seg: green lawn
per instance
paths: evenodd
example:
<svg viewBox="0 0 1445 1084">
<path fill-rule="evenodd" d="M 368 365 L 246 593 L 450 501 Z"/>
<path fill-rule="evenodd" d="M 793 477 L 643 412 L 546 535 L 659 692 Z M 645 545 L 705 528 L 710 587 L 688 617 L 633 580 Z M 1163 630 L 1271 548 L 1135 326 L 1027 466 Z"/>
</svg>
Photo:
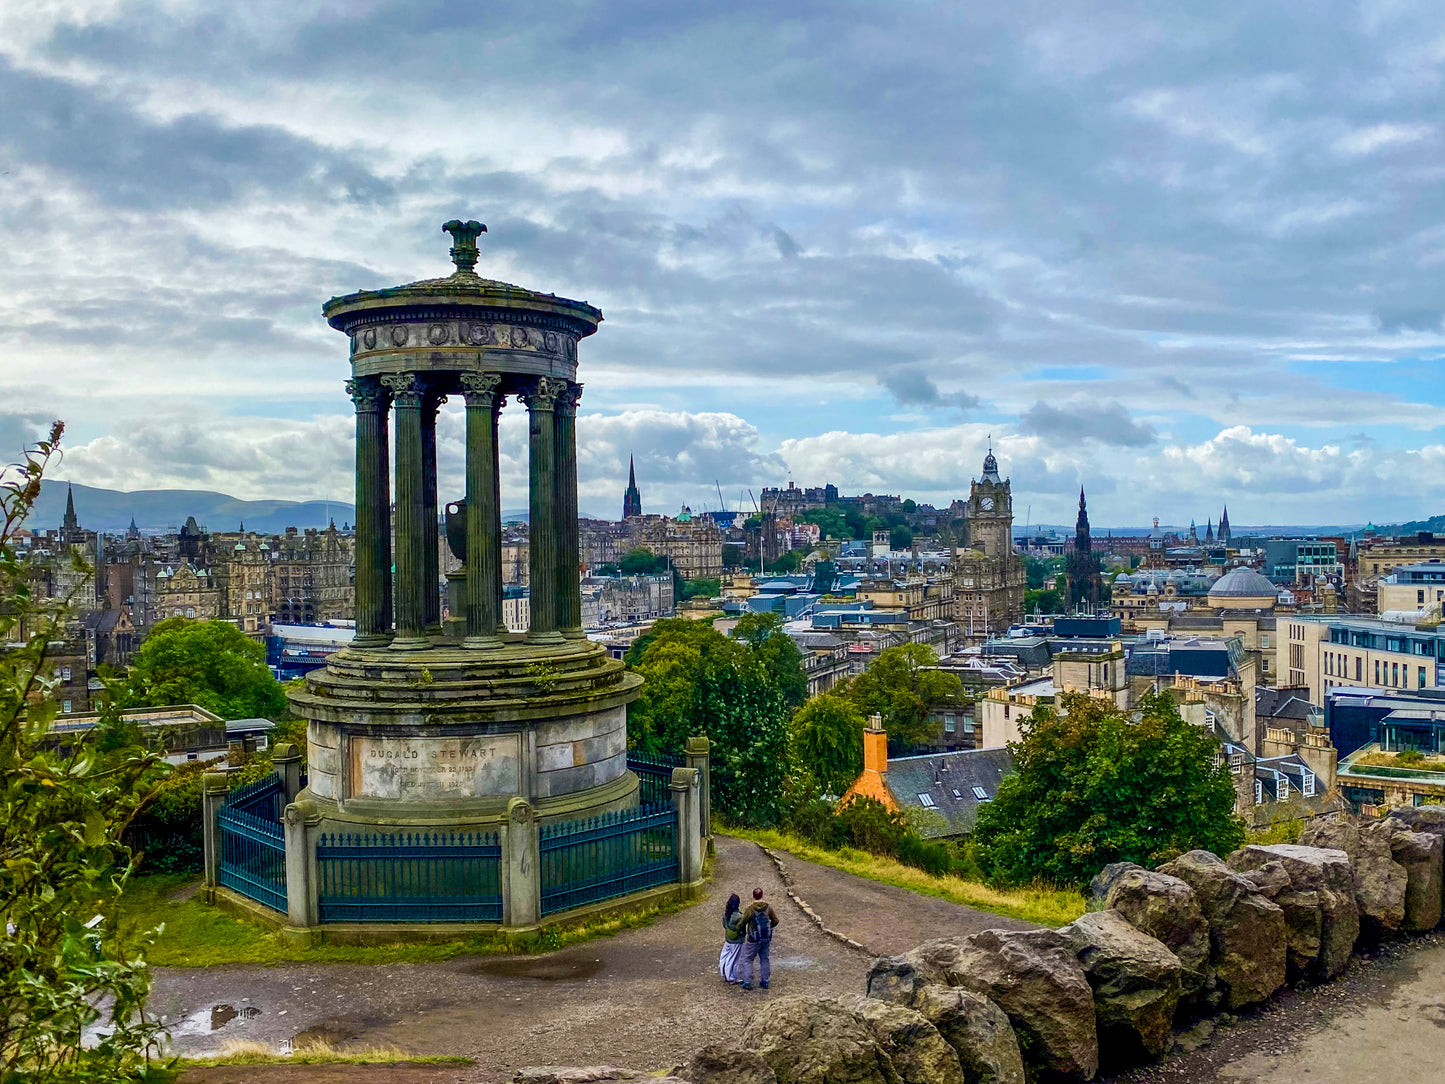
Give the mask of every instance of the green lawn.
<svg viewBox="0 0 1445 1084">
<path fill-rule="evenodd" d="M 287 944 L 276 934 L 205 904 L 196 896 L 183 900 L 174 899 L 197 881 L 195 875 L 154 875 L 131 878 L 122 901 L 119 926 L 123 937 L 133 938 L 163 923 L 165 928 L 145 956 L 153 966 L 203 967 L 233 964 L 271 965 L 294 962 L 323 962 L 384 964 L 435 961 L 463 955 L 490 954 L 536 954 L 648 924 L 661 915 L 672 913 L 687 905 L 674 903 L 603 919 L 576 927 L 544 930 L 534 934 L 479 936 L 451 942 L 358 946 L 325 944 L 309 948 Z"/>
<path fill-rule="evenodd" d="M 865 878 L 941 898 L 978 909 L 1052 927 L 1063 925 L 1081 916 L 1087 908 L 1083 894 L 1074 889 L 1034 886 L 1019 888 L 998 888 L 956 876 L 936 876 L 889 858 L 846 847 L 836 851 L 827 850 L 791 834 L 769 829 L 743 829 L 728 827 L 726 833 L 759 843 L 772 850 L 785 851 L 802 859 Z"/>
</svg>

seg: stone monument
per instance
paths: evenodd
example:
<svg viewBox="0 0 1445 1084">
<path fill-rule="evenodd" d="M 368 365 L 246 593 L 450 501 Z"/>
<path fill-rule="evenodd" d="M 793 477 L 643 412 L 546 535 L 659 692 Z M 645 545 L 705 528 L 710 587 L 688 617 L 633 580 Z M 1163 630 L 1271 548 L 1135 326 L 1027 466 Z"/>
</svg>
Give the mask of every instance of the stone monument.
<svg viewBox="0 0 1445 1084">
<path fill-rule="evenodd" d="M 596 331 L 603 314 L 588 304 L 479 277 L 475 271 L 481 222 L 446 222 L 456 271 L 451 276 L 333 298 L 322 307 L 326 320 L 350 340 L 351 377 L 346 386 L 356 410 L 356 638 L 289 696 L 294 711 L 308 722 L 308 785 L 301 797 L 313 802 L 325 831 L 495 828 L 521 798 L 539 820 L 572 819 L 636 806 L 639 782 L 626 766 L 626 709 L 642 682 L 585 637 L 581 628 L 575 431 L 578 343 Z M 529 417 L 530 627 L 525 634 L 508 633 L 502 622 L 501 526 L 498 463 L 498 417 L 509 396 L 525 404 Z M 442 623 L 436 438 L 437 409 L 452 395 L 466 402 L 465 525 L 455 549 L 465 562 L 452 594 L 463 612 Z M 394 417 L 395 449 L 389 448 L 389 416 Z"/>
</svg>

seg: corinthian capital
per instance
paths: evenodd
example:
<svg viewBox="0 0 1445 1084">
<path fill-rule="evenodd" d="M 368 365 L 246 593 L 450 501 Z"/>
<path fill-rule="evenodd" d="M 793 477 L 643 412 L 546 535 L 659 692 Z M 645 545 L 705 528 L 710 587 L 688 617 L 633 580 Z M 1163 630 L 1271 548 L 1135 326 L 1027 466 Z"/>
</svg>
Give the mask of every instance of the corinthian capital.
<svg viewBox="0 0 1445 1084">
<path fill-rule="evenodd" d="M 460 380 L 466 405 L 471 406 L 495 406 L 500 408 L 506 400 L 499 394 L 502 383 L 502 375 L 494 373 L 461 373 Z"/>
<path fill-rule="evenodd" d="M 416 373 L 384 374 L 379 380 L 390 391 L 398 406 L 420 407 L 425 392 L 425 384 Z"/>
<path fill-rule="evenodd" d="M 563 390 L 564 381 L 548 377 L 537 377 L 518 397 L 533 411 L 551 411 L 555 409 L 556 403 Z"/>
<path fill-rule="evenodd" d="M 346 390 L 357 411 L 377 410 L 385 407 L 388 392 L 375 378 L 357 378 L 345 381 Z"/>
<path fill-rule="evenodd" d="M 558 397 L 556 407 L 558 413 L 575 415 L 583 390 L 583 385 L 566 381 Z"/>
</svg>

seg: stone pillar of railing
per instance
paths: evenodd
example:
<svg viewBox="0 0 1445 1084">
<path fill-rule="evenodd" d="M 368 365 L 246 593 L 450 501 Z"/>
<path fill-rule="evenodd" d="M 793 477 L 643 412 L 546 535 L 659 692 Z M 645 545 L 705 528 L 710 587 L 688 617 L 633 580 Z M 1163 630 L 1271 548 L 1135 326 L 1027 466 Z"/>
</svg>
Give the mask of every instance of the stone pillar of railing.
<svg viewBox="0 0 1445 1084">
<path fill-rule="evenodd" d="M 685 887 L 699 884 L 703 877 L 704 856 L 700 828 L 700 777 L 697 769 L 678 767 L 673 770 L 671 782 L 672 801 L 677 814 L 676 847 L 680 881 Z"/>
<path fill-rule="evenodd" d="M 557 527 L 554 486 L 555 457 L 554 408 L 564 383 L 553 378 L 539 377 L 521 397 L 529 409 L 529 511 L 530 624 L 527 642 L 540 645 L 564 643 L 564 638 L 559 630 L 558 595 L 556 579 L 557 553 Z"/>
<path fill-rule="evenodd" d="M 346 386 L 356 408 L 356 494 L 355 607 L 356 631 L 354 642 L 357 646 L 380 646 L 390 639 L 391 558 L 390 545 L 390 469 L 388 443 L 388 395 L 380 382 L 373 378 L 350 380 Z"/>
<path fill-rule="evenodd" d="M 319 924 L 318 877 L 316 847 L 321 819 L 320 814 L 311 801 L 301 801 L 286 805 L 283 815 L 288 926 L 296 928 L 308 928 Z"/>
<path fill-rule="evenodd" d="M 687 739 L 685 746 L 685 755 L 688 767 L 698 771 L 700 780 L 700 832 L 703 838 L 711 838 L 710 781 L 710 740 L 705 736 L 698 735 Z"/>
<path fill-rule="evenodd" d="M 283 806 L 294 802 L 301 789 L 302 755 L 296 745 L 290 742 L 279 742 L 272 751 L 272 760 L 275 773 L 282 784 L 284 796 Z"/>
<path fill-rule="evenodd" d="M 390 645 L 395 649 L 425 648 L 429 643 L 425 635 L 425 488 L 423 480 L 423 434 L 424 388 L 421 380 L 413 373 L 385 375 L 381 380 L 391 391 L 395 405 L 396 445 L 396 535 L 395 558 L 396 571 L 395 636 Z"/>
<path fill-rule="evenodd" d="M 503 924 L 510 928 L 527 928 L 535 926 L 541 918 L 541 875 L 538 825 L 533 807 L 524 798 L 514 797 L 508 802 L 506 819 L 501 838 L 502 850 L 501 865 L 503 900 Z"/>
<path fill-rule="evenodd" d="M 580 545 L 578 513 L 576 446 L 575 428 L 577 408 L 582 392 L 582 385 L 568 383 L 557 400 L 554 419 L 556 537 L 558 591 L 560 607 L 559 624 L 562 635 L 569 639 L 581 639 L 585 636 L 582 626 L 580 580 Z"/>
<path fill-rule="evenodd" d="M 424 518 L 423 529 L 425 593 L 423 597 L 424 625 L 427 636 L 438 635 L 442 632 L 440 612 L 440 554 L 438 488 L 436 452 L 436 423 L 438 411 L 448 398 L 444 395 L 427 395 L 422 412 L 422 477 Z"/>
<path fill-rule="evenodd" d="M 488 649 L 501 647 L 498 630 L 502 623 L 501 527 L 498 494 L 498 415 L 503 404 L 500 374 L 468 373 L 460 376 L 466 405 L 466 608 L 466 636 L 462 644 L 470 648 Z"/>
<path fill-rule="evenodd" d="M 204 885 L 209 889 L 214 889 L 219 883 L 218 879 L 220 860 L 220 834 L 218 815 L 229 789 L 229 778 L 224 772 L 206 772 L 202 779 L 203 852 L 204 872 Z"/>
</svg>

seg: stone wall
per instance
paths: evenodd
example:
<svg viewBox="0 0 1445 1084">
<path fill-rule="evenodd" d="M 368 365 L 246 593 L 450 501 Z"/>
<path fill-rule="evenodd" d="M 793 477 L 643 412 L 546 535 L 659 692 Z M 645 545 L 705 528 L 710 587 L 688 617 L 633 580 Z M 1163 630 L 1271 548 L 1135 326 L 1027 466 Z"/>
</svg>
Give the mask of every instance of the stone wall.
<svg viewBox="0 0 1445 1084">
<path fill-rule="evenodd" d="M 1263 1003 L 1288 982 L 1327 981 L 1342 973 L 1357 946 L 1440 925 L 1445 805 L 1397 810 L 1380 822 L 1313 821 L 1302 845 L 1249 845 L 1224 859 L 1205 851 L 1192 851 L 1152 871 L 1128 862 L 1107 866 L 1091 884 L 1091 912 L 1058 930 L 990 931 L 926 942 L 902 956 L 875 960 L 864 993 L 840 998 L 782 997 L 755 1012 L 733 1046 L 707 1046 L 661 1081 L 797 1084 L 838 1080 L 858 1084 L 1017 1084 L 1033 1079 L 1090 1080 L 1100 1071 L 1158 1058 L 1172 1048 L 1176 1027 Z M 517 1084 L 643 1079 L 636 1069 L 521 1070 Z"/>
</svg>

